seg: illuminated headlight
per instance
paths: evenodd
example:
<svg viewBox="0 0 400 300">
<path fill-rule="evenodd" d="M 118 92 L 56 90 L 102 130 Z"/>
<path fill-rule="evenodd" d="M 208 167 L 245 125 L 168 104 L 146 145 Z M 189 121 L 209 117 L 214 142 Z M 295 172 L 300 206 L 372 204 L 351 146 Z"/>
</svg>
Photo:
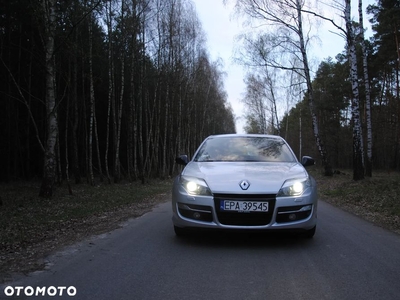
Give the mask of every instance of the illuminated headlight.
<svg viewBox="0 0 400 300">
<path fill-rule="evenodd" d="M 311 182 L 308 178 L 303 180 L 295 179 L 287 180 L 282 186 L 277 195 L 278 197 L 281 196 L 298 196 L 302 195 L 304 191 L 307 187 L 311 186 Z"/>
<path fill-rule="evenodd" d="M 194 177 L 181 176 L 180 181 L 180 183 L 187 192 L 188 194 L 193 195 L 198 195 L 211 196 L 212 194 L 205 181 L 201 179 Z"/>
</svg>

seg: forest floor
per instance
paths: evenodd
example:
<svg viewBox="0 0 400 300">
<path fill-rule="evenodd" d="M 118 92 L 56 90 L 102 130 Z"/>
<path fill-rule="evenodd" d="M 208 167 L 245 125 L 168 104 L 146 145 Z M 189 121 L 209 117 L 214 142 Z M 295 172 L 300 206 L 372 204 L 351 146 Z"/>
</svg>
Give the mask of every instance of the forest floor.
<svg viewBox="0 0 400 300">
<path fill-rule="evenodd" d="M 137 182 L 129 183 L 112 184 L 100 183 L 93 187 L 86 184 L 75 185 L 71 184 L 72 195 L 70 195 L 66 184 L 56 188 L 52 199 L 45 199 L 38 197 L 40 182 L 21 182 L 5 184 L 0 184 L 0 284 L 12 280 L 14 274 L 24 274 L 44 268 L 47 256 L 67 246 L 91 236 L 107 232 L 120 227 L 123 222 L 131 218 L 135 218 L 144 214 L 160 203 L 170 201 L 171 180 L 159 181 L 154 180 L 149 183 L 143 185 Z M 400 174 L 396 172 L 374 172 L 373 177 L 358 181 L 352 181 L 352 170 L 341 172 L 331 177 L 323 177 L 320 169 L 310 168 L 310 172 L 317 180 L 320 199 L 361 217 L 375 224 L 400 234 Z"/>
<path fill-rule="evenodd" d="M 317 181 L 318 187 L 319 199 L 324 201 L 360 217 L 376 225 L 400 234 L 400 172 L 378 171 L 373 172 L 372 177 L 367 177 L 363 180 L 353 181 L 353 170 L 340 171 L 331 177 L 323 176 L 321 170 L 310 168 L 310 172 Z"/>
<path fill-rule="evenodd" d="M 20 182 L 0 185 L 0 284 L 12 280 L 14 274 L 26 274 L 46 267 L 46 257 L 64 247 L 75 243 L 91 236 L 108 232 L 120 227 L 123 222 L 129 219 L 138 217 L 150 211 L 158 204 L 169 201 L 172 181 L 151 180 L 149 183 L 143 184 L 136 182 L 131 183 L 127 182 L 116 184 L 99 183 L 94 186 L 83 183 L 78 185 L 73 183 L 70 184 L 72 196 L 66 183 L 55 188 L 52 199 L 45 199 L 38 196 L 41 182 Z"/>
</svg>

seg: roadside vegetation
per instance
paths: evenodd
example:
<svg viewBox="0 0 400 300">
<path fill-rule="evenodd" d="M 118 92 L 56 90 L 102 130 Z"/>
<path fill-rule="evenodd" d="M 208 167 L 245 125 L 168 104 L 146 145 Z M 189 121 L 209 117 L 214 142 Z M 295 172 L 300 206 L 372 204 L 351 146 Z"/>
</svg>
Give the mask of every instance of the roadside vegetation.
<svg viewBox="0 0 400 300">
<path fill-rule="evenodd" d="M 142 184 L 138 182 L 109 185 L 104 183 L 94 186 L 84 184 L 70 185 L 74 195 L 70 195 L 66 185 L 56 188 L 52 200 L 37 196 L 40 182 L 20 182 L 0 185 L 1 204 L 0 209 L 0 283 L 8 277 L 13 272 L 27 272 L 44 267 L 45 263 L 42 258 L 63 246 L 68 245 L 92 235 L 99 234 L 118 228 L 125 220 L 143 215 L 159 203 L 168 201 L 172 182 L 168 180 L 153 180 L 147 184 Z"/>
<path fill-rule="evenodd" d="M 400 203 L 398 195 L 400 195 L 400 173 L 387 171 L 375 171 L 372 177 L 367 177 L 363 180 L 359 181 L 352 180 L 352 170 L 345 170 L 337 172 L 331 177 L 322 176 L 322 170 L 310 168 L 310 172 L 315 178 L 318 184 L 319 198 L 344 210 L 350 212 L 379 226 L 383 227 L 400 234 Z"/>
<path fill-rule="evenodd" d="M 0 211 L 0 282 L 6 280 L 12 272 L 27 272 L 45 267 L 44 257 L 66 245 L 70 244 L 95 234 L 100 234 L 117 228 L 127 219 L 137 217 L 149 211 L 158 204 L 170 200 L 171 180 L 158 181 L 154 180 L 150 183 L 144 185 L 138 182 L 112 185 L 102 184 L 93 187 L 89 185 L 72 185 L 73 195 L 69 195 L 68 189 L 65 185 L 57 188 L 52 199 L 47 199 L 36 196 L 39 182 L 29 183 L 24 182 L 0 185 L 1 204 Z M 373 177 L 360 181 L 352 181 L 352 170 L 342 171 L 330 177 L 323 176 L 323 169 L 310 168 L 310 172 L 318 182 L 320 199 L 352 213 L 378 225 L 400 234 L 400 202 L 397 197 L 400 193 L 400 172 L 374 172 Z"/>
</svg>

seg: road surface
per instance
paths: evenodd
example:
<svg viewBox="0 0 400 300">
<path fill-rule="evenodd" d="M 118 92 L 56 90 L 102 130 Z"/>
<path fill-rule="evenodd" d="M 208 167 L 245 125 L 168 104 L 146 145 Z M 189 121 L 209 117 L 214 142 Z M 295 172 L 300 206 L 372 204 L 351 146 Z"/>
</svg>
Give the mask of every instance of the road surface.
<svg viewBox="0 0 400 300">
<path fill-rule="evenodd" d="M 98 236 L 69 247 L 49 258 L 48 269 L 21 278 L 0 287 L 0 299 L 36 299 L 25 294 L 39 293 L 37 299 L 92 299 L 100 300 L 123 299 L 137 300 L 162 299 L 219 299 L 264 299 L 333 299 L 338 300 L 353 299 L 400 299 L 400 236 L 384 230 L 321 201 L 319 207 L 319 221 L 315 237 L 311 240 L 291 236 L 251 235 L 200 235 L 190 238 L 179 238 L 174 235 L 171 219 L 171 202 L 164 203 L 146 215 L 129 221 L 121 228 L 109 233 Z M 44 293 L 40 288 L 52 288 Z M 19 287 L 20 296 L 16 296 Z"/>
</svg>

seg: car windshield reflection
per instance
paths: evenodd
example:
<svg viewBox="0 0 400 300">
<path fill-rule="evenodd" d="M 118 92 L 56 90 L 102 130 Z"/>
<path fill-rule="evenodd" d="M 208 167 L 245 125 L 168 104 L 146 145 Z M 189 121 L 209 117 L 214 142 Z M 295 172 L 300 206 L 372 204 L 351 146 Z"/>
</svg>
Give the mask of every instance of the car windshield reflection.
<svg viewBox="0 0 400 300">
<path fill-rule="evenodd" d="M 294 162 L 296 159 L 286 143 L 281 139 L 266 137 L 219 137 L 217 138 L 210 138 L 204 143 L 195 156 L 194 161 L 201 162 Z"/>
</svg>

